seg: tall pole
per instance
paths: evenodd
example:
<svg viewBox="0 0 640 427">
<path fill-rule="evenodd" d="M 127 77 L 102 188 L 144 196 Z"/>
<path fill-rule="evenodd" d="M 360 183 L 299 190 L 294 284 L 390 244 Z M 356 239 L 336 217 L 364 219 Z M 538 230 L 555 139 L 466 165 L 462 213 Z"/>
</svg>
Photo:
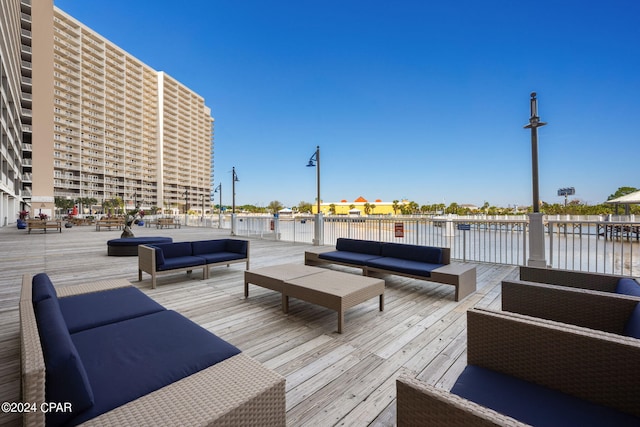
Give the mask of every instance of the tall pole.
<svg viewBox="0 0 640 427">
<path fill-rule="evenodd" d="M 529 216 L 529 253 L 528 266 L 546 268 L 546 263 L 544 233 L 543 215 L 539 211 L 539 205 L 538 166 L 538 139 L 537 128 L 547 124 L 540 121 L 538 114 L 536 93 L 532 91 L 530 102 L 530 116 L 529 123 L 523 127 L 531 129 L 532 170 L 533 205 L 532 207 L 533 211 Z"/>
<path fill-rule="evenodd" d="M 319 146 L 317 146 L 316 153 L 316 161 L 317 183 L 317 211 L 318 215 L 321 211 L 320 210 L 321 203 L 320 182 L 320 151 Z"/>
<path fill-rule="evenodd" d="M 236 193 L 235 192 L 235 188 L 236 176 L 235 167 L 233 167 L 232 170 L 232 213 L 235 214 L 235 197 Z"/>
<path fill-rule="evenodd" d="M 541 122 L 538 114 L 536 92 L 532 92 L 530 102 L 530 116 L 529 123 L 523 127 L 531 129 L 531 139 L 532 161 L 532 176 L 533 198 L 533 212 L 538 213 L 539 209 L 538 160 L 538 135 L 537 128 L 545 125 L 548 123 Z"/>
</svg>

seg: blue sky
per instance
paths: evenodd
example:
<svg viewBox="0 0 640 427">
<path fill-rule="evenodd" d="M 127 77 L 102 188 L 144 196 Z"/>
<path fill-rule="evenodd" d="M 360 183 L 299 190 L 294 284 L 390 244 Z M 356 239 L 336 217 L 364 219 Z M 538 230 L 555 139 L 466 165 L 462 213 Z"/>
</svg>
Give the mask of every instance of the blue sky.
<svg viewBox="0 0 640 427">
<path fill-rule="evenodd" d="M 529 93 L 538 92 L 540 118 L 549 124 L 539 130 L 539 170 L 540 200 L 550 203 L 565 203 L 556 190 L 575 186 L 577 200 L 597 205 L 622 186 L 639 187 L 640 121 L 640 1 L 616 0 L 605 2 L 564 1 L 462 0 L 457 1 L 301 0 L 194 0 L 187 2 L 163 0 L 55 0 L 55 5 L 155 69 L 164 71 L 203 97 L 215 120 L 215 185 L 222 183 L 224 204 L 231 204 L 231 168 L 235 167 L 240 181 L 236 185 L 236 203 L 265 206 L 275 199 L 287 206 L 316 201 L 316 169 L 305 167 L 317 144 L 321 150 L 321 197 L 324 202 L 352 201 L 361 196 L 371 201 L 413 200 L 419 204 L 446 203 L 530 206 L 532 195 L 530 131 L 522 128 L 529 120 Z"/>
</svg>

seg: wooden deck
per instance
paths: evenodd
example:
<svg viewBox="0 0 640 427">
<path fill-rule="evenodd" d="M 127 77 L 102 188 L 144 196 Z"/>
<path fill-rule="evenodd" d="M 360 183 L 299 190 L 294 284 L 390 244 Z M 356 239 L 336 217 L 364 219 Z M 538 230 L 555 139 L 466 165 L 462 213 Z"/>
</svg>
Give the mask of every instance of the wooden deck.
<svg viewBox="0 0 640 427">
<path fill-rule="evenodd" d="M 94 227 L 75 226 L 60 233 L 30 234 L 12 227 L 0 228 L 0 402 L 17 402 L 20 397 L 20 359 L 18 317 L 19 289 L 22 273 L 48 272 L 55 285 L 72 285 L 107 278 L 126 278 L 165 307 L 176 310 L 287 378 L 287 421 L 289 426 L 315 425 L 386 426 L 395 424 L 395 379 L 402 372 L 448 389 L 466 363 L 466 310 L 474 306 L 500 308 L 500 280 L 517 277 L 516 267 L 493 264 L 477 264 L 478 291 L 456 304 L 452 286 L 386 275 L 385 310 L 380 312 L 376 298 L 346 311 L 344 334 L 337 334 L 336 312 L 297 300 L 291 299 L 288 316 L 281 312 L 281 294 L 250 284 L 250 298 L 245 300 L 243 292 L 243 264 L 212 268 L 210 279 L 203 281 L 196 271 L 190 279 L 183 273 L 158 277 L 158 288 L 152 291 L 150 277 L 145 274 L 143 282 L 137 282 L 137 257 L 107 257 L 106 240 L 120 237 L 121 231 L 96 232 Z M 287 263 L 303 263 L 305 251 L 310 245 L 251 239 L 251 268 Z M 178 241 L 229 237 L 229 230 L 189 228 L 157 230 L 153 228 L 135 227 L 135 236 L 169 236 Z M 20 425 L 20 416 L 0 413 L 0 425 Z M 357 273 L 357 269 L 327 267 Z"/>
</svg>

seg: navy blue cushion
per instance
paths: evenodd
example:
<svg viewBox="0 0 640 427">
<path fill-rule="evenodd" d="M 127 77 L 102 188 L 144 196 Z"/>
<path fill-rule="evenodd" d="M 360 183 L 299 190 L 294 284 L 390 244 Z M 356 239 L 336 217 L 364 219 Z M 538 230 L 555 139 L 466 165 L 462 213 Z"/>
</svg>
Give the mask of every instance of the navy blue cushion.
<svg viewBox="0 0 640 427">
<path fill-rule="evenodd" d="M 219 239 L 217 240 L 195 241 L 191 242 L 192 248 L 192 255 L 209 254 L 219 252 L 226 251 L 226 239 Z"/>
<path fill-rule="evenodd" d="M 169 258 L 188 256 L 192 255 L 192 246 L 191 242 L 180 242 L 176 243 L 156 244 L 154 246 L 162 250 L 165 261 Z"/>
<path fill-rule="evenodd" d="M 55 426 L 62 425 L 77 414 L 91 407 L 94 403 L 94 395 L 84 366 L 80 356 L 71 338 L 61 312 L 56 298 L 47 298 L 36 305 L 35 311 L 38 329 L 42 346 L 46 372 L 45 377 L 45 401 L 50 402 L 70 402 L 73 412 L 52 411 L 46 414 L 47 426 Z"/>
<path fill-rule="evenodd" d="M 222 262 L 243 259 L 247 257 L 245 255 L 233 252 L 227 252 L 223 251 L 223 252 L 204 254 L 199 254 L 198 257 L 205 259 L 206 263 L 218 263 Z"/>
<path fill-rule="evenodd" d="M 436 247 L 391 243 L 382 243 L 381 256 L 390 257 L 410 260 L 435 264 L 442 264 L 442 249 Z"/>
<path fill-rule="evenodd" d="M 640 296 L 640 285 L 636 280 L 629 278 L 622 278 L 618 280 L 615 292 L 621 294 L 632 296 Z"/>
<path fill-rule="evenodd" d="M 72 338 L 83 360 L 94 392 L 96 405 L 72 421 L 79 423 L 115 408 L 240 353 L 240 350 L 174 311 L 165 311 L 160 312 L 76 333 Z"/>
<path fill-rule="evenodd" d="M 248 241 L 236 239 L 226 239 L 226 251 L 230 252 L 234 252 L 246 256 L 248 252 Z"/>
<path fill-rule="evenodd" d="M 337 262 L 341 262 L 349 264 L 360 265 L 364 265 L 367 261 L 372 259 L 379 258 L 379 255 L 373 255 L 364 253 L 344 251 L 333 251 L 329 252 L 325 252 L 318 255 L 319 258 Z"/>
<path fill-rule="evenodd" d="M 624 335 L 640 339 L 640 303 L 638 303 L 633 311 L 626 324 L 623 331 Z"/>
<path fill-rule="evenodd" d="M 60 298 L 59 303 L 66 324 L 70 333 L 136 317 L 164 310 L 165 308 L 136 288 L 132 286 L 103 291 Z"/>
<path fill-rule="evenodd" d="M 352 239 L 344 238 L 338 238 L 336 244 L 336 250 L 341 251 L 353 252 L 380 256 L 381 244 L 380 242 L 373 241 Z"/>
<path fill-rule="evenodd" d="M 154 249 L 155 256 L 156 260 L 156 267 L 158 268 L 164 264 L 165 260 L 163 253 L 163 252 L 160 248 L 155 245 L 147 245 L 150 247 Z"/>
<path fill-rule="evenodd" d="M 640 426 L 640 419 L 629 414 L 623 413 L 609 407 L 594 404 L 576 397 L 501 373 L 476 366 L 468 365 L 457 380 L 450 392 L 528 424 L 539 426 L 556 426 L 561 427 L 570 426 Z"/>
<path fill-rule="evenodd" d="M 206 264 L 205 259 L 199 256 L 176 256 L 178 257 L 166 258 L 165 259 L 164 263 L 160 266 L 157 265 L 157 270 L 162 271 L 176 269 L 186 267 L 202 265 Z"/>
<path fill-rule="evenodd" d="M 57 294 L 53 285 L 50 279 L 46 273 L 39 273 L 34 275 L 32 279 L 32 301 L 34 304 L 45 299 L 50 298 L 57 298 Z"/>
<path fill-rule="evenodd" d="M 408 274 L 426 277 L 430 277 L 430 273 L 435 269 L 443 266 L 443 264 L 434 264 L 404 259 L 385 257 L 379 257 L 367 261 L 365 266 L 393 271 L 404 274 Z"/>
</svg>

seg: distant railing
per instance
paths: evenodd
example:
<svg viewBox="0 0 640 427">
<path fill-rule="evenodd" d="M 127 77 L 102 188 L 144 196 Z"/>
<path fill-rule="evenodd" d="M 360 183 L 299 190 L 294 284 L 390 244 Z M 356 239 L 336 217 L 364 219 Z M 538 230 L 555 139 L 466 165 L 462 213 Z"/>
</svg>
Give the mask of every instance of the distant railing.
<svg viewBox="0 0 640 427">
<path fill-rule="evenodd" d="M 529 240 L 528 217 L 524 215 L 505 217 L 476 217 L 376 216 L 364 217 L 329 216 L 323 217 L 324 245 L 333 246 L 339 237 L 451 248 L 451 257 L 456 260 L 514 265 L 526 265 L 529 257 Z M 640 223 L 633 220 L 619 221 L 608 221 L 583 217 L 573 220 L 548 217 L 544 219 L 545 229 L 545 254 L 548 265 L 555 268 L 635 276 L 640 276 Z M 305 216 L 237 215 L 235 235 L 310 244 L 314 241 L 315 216 Z M 188 225 L 231 229 L 231 215 L 216 215 L 189 218 Z"/>
</svg>

